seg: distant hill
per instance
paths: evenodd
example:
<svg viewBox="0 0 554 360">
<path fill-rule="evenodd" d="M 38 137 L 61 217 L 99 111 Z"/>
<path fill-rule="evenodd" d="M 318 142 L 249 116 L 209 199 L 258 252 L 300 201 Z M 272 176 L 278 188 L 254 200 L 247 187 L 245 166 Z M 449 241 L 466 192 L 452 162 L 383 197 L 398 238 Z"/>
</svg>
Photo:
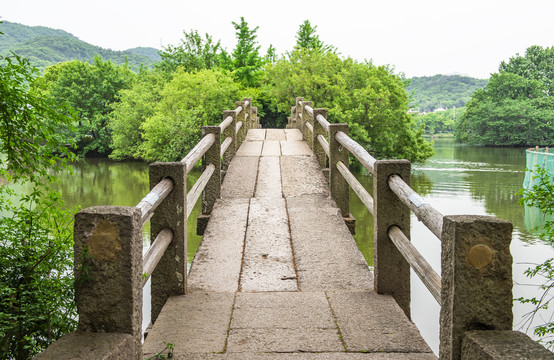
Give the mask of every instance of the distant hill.
<svg viewBox="0 0 554 360">
<path fill-rule="evenodd" d="M 118 64 L 123 64 L 127 60 L 131 67 L 136 70 L 142 65 L 152 67 L 160 59 L 156 49 L 142 47 L 121 51 L 116 51 L 102 48 L 82 41 L 68 32 L 40 26 L 29 26 L 3 21 L 0 25 L 0 32 L 5 34 L 0 36 L 0 55 L 8 55 L 10 51 L 29 60 L 42 71 L 48 66 L 64 61 L 79 60 L 92 62 L 96 55 L 100 55 L 103 60 L 110 60 Z"/>
<path fill-rule="evenodd" d="M 412 94 L 412 101 L 410 104 L 413 108 L 422 112 L 431 112 L 438 108 L 442 108 L 463 107 L 470 99 L 474 91 L 484 87 L 487 83 L 489 79 L 478 79 L 465 76 L 455 75 L 439 75 L 441 74 L 428 77 L 417 77 L 411 78 L 411 83 L 406 88 L 408 94 Z"/>
</svg>

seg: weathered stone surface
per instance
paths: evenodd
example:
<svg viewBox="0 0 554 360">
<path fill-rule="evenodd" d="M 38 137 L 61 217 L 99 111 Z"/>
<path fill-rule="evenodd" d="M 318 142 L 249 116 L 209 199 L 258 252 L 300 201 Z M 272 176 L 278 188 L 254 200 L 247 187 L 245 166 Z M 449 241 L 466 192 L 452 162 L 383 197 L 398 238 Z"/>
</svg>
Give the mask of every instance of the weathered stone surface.
<svg viewBox="0 0 554 360">
<path fill-rule="evenodd" d="M 143 345 L 144 357 L 150 357 L 164 348 L 164 341 L 174 344 L 174 353 L 203 353 L 222 352 L 224 349 L 235 293 L 212 293 L 194 292 L 184 296 L 171 297 L 167 302 Z"/>
<path fill-rule="evenodd" d="M 221 198 L 249 198 L 253 196 L 255 188 L 258 169 L 259 157 L 235 157 L 229 167 L 222 185 L 221 194 Z"/>
<path fill-rule="evenodd" d="M 256 191 L 255 198 L 266 197 L 275 197 L 279 198 L 283 197 L 281 176 L 280 159 L 279 157 L 261 157 L 259 163 L 259 175 L 257 178 Z"/>
<path fill-rule="evenodd" d="M 265 141 L 277 141 L 286 140 L 286 136 L 285 131 L 284 129 L 267 129 Z"/>
<path fill-rule="evenodd" d="M 521 332 L 513 331 L 499 331 L 489 330 L 487 331 L 470 331 L 465 333 L 462 345 L 462 353 L 461 358 L 465 360 L 538 360 L 554 359 L 554 354 Z"/>
<path fill-rule="evenodd" d="M 242 273 L 240 283 L 242 291 L 298 291 L 296 272 L 294 268 L 292 250 L 290 244 L 287 213 L 285 206 L 285 200 L 281 198 L 252 198 L 250 204 Z"/>
<path fill-rule="evenodd" d="M 244 141 L 236 153 L 236 156 L 260 156 L 261 154 L 262 149 L 263 145 L 263 141 Z"/>
<path fill-rule="evenodd" d="M 410 322 L 393 298 L 387 295 L 379 295 L 373 291 L 359 291 L 353 292 L 346 291 L 342 292 L 328 292 L 329 301 L 333 310 L 348 351 L 387 352 L 414 352 L 431 353 L 431 350 L 423 340 L 414 324 Z"/>
<path fill-rule="evenodd" d="M 304 352 L 288 353 L 276 353 L 255 352 L 251 353 L 239 353 L 217 354 L 187 354 L 174 356 L 173 359 L 182 360 L 198 360 L 202 359 L 211 360 L 285 360 L 291 359 L 298 360 L 434 360 L 438 359 L 433 354 L 423 353 L 357 353 L 335 352 L 322 352 L 310 353 Z"/>
<path fill-rule="evenodd" d="M 464 333 L 469 330 L 478 329 L 511 330 L 513 321 L 512 304 L 512 257 L 510 253 L 512 226 L 509 222 L 489 216 L 475 216 L 462 215 L 458 216 L 445 216 L 443 221 L 441 261 L 442 276 L 440 325 L 442 330 L 440 337 L 440 357 L 446 359 L 455 359 L 460 352 Z M 484 266 L 485 261 L 475 260 L 475 248 L 489 247 L 493 260 Z"/>
<path fill-rule="evenodd" d="M 188 291 L 232 292 L 237 290 L 240 273 L 244 239 L 246 228 L 249 204 L 249 199 L 221 199 L 216 202 L 213 210 L 211 219 L 206 230 L 201 244 L 195 255 L 189 275 Z"/>
<path fill-rule="evenodd" d="M 61 359 L 74 360 L 90 359 L 105 360 L 117 359 L 126 360 L 136 360 L 137 358 L 133 351 L 133 338 L 130 334 L 112 333 L 69 333 L 49 346 L 48 349 L 36 356 L 34 359 L 39 360 L 57 360 Z"/>
<path fill-rule="evenodd" d="M 312 152 L 308 146 L 305 141 L 290 141 L 286 140 L 281 142 L 281 151 L 283 156 L 313 156 Z"/>
<path fill-rule="evenodd" d="M 319 194 L 320 195 L 329 196 L 329 187 L 319 167 L 315 157 L 297 156 L 281 156 L 281 171 L 283 191 L 283 196 L 287 198 L 295 196 Z"/>
<path fill-rule="evenodd" d="M 134 207 L 99 206 L 86 208 L 75 215 L 74 236 L 75 268 L 76 276 L 79 276 L 79 270 L 84 264 L 89 268 L 88 276 L 90 280 L 76 283 L 75 296 L 79 317 L 78 328 L 80 332 L 94 332 L 125 333 L 133 335 L 134 350 L 138 357 L 140 346 L 142 319 L 142 231 L 141 211 Z M 84 247 L 90 248 L 90 255 L 84 259 Z M 100 247 L 102 243 L 106 244 L 105 248 Z"/>
<path fill-rule="evenodd" d="M 303 140 L 300 130 L 296 129 L 285 129 L 286 140 L 289 141 L 299 141 Z"/>
<path fill-rule="evenodd" d="M 332 200 L 327 197 L 319 195 L 307 195 L 287 198 L 287 205 L 289 214 L 291 233 L 300 288 L 303 291 L 313 291 L 339 289 L 372 289 L 373 285 L 372 281 L 373 277 L 363 256 L 359 250 L 338 209 Z"/>
<path fill-rule="evenodd" d="M 280 142 L 278 141 L 264 141 L 263 149 L 262 152 L 262 156 L 279 156 L 281 155 Z"/>
<path fill-rule="evenodd" d="M 264 129 L 249 129 L 245 139 L 245 141 L 261 141 L 265 140 L 266 136 L 266 130 Z"/>
</svg>

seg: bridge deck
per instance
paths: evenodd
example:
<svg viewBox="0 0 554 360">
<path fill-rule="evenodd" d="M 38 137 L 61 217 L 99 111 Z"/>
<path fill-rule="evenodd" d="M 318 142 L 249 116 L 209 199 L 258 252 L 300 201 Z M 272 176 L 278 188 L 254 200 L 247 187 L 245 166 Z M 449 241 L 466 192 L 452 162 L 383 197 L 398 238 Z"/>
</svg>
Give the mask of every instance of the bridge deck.
<svg viewBox="0 0 554 360">
<path fill-rule="evenodd" d="M 149 357 L 164 348 L 163 342 L 174 343 L 175 359 L 436 359 L 416 328 L 407 318 L 391 297 L 376 294 L 373 290 L 372 276 L 335 204 L 329 197 L 329 189 L 315 158 L 297 130 L 268 130 L 249 130 L 247 138 L 231 163 L 222 186 L 222 198 L 217 202 L 190 271 L 187 295 L 169 299 L 144 343 L 144 355 Z"/>
</svg>

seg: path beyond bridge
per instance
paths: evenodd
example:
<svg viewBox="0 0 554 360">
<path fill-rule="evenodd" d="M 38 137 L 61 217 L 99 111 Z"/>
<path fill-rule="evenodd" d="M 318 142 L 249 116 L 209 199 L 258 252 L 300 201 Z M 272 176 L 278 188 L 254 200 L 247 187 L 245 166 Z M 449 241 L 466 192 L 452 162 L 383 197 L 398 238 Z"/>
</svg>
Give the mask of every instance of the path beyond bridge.
<svg viewBox="0 0 554 360">
<path fill-rule="evenodd" d="M 419 332 L 391 296 L 377 294 L 373 289 L 373 277 L 334 201 L 330 198 L 327 182 L 315 157 L 297 129 L 251 129 L 229 166 L 221 190 L 221 197 L 215 204 L 201 244 L 196 254 L 188 278 L 188 294 L 169 298 L 144 342 L 144 358 L 163 350 L 165 342 L 174 344 L 174 359 L 436 359 Z"/>
</svg>

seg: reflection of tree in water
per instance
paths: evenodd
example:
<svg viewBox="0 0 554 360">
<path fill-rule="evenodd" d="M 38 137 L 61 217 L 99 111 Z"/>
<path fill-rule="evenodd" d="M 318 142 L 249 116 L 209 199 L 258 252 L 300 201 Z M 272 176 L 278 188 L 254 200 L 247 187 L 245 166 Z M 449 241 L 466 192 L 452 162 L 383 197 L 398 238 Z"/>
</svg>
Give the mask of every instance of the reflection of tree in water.
<svg viewBox="0 0 554 360">
<path fill-rule="evenodd" d="M 429 177 L 422 171 L 416 170 L 412 170 L 411 179 L 411 188 L 418 193 L 422 197 L 431 193 L 433 189 L 433 183 Z"/>
</svg>

